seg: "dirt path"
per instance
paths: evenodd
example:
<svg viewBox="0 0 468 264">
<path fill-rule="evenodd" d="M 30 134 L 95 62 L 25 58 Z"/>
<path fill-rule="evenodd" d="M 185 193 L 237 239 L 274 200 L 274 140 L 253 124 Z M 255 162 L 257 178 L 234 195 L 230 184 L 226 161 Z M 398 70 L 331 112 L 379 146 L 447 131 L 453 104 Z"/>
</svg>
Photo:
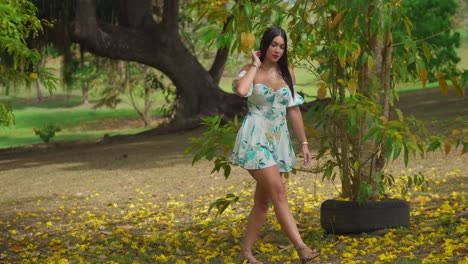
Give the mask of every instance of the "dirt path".
<svg viewBox="0 0 468 264">
<path fill-rule="evenodd" d="M 69 198 L 74 197 L 84 202 L 86 197 L 97 194 L 101 196 L 100 200 L 103 204 L 122 201 L 128 199 L 137 188 L 147 193 L 151 193 L 157 199 L 166 199 L 168 195 L 179 196 L 183 195 L 189 199 L 201 190 L 222 186 L 224 181 L 220 175 L 209 175 L 211 168 L 209 163 L 203 162 L 194 167 L 191 166 L 191 156 L 182 154 L 189 143 L 189 137 L 198 135 L 200 131 L 192 131 L 188 133 L 180 133 L 156 137 L 108 144 L 89 144 L 65 148 L 54 148 L 31 151 L 7 153 L 0 153 L 0 205 L 4 213 L 28 208 L 41 200 L 44 206 L 53 206 L 55 201 L 64 196 Z M 233 170 L 234 179 L 249 179 L 241 175 L 240 170 Z"/>
</svg>

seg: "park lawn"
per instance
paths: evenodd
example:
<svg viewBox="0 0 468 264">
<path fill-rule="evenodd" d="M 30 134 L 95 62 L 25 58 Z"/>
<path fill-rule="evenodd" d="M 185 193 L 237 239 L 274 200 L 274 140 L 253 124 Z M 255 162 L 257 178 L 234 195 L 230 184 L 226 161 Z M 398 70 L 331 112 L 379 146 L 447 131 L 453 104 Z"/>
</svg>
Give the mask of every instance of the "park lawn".
<svg viewBox="0 0 468 264">
<path fill-rule="evenodd" d="M 16 122 L 15 126 L 8 128 L 2 128 L 2 132 L 0 138 L 0 148 L 28 145 L 42 143 L 42 140 L 34 134 L 34 128 L 40 128 L 50 124 L 58 126 L 62 129 L 53 139 L 53 141 L 75 140 L 101 137 L 105 134 L 119 133 L 126 134 L 142 130 L 133 128 L 121 129 L 124 125 L 106 129 L 105 123 L 114 122 L 126 122 L 129 120 L 137 119 L 136 112 L 129 108 L 125 109 L 108 109 L 94 110 L 89 107 L 77 108 L 53 108 L 31 107 L 26 107 L 20 110 L 14 110 Z"/>
<path fill-rule="evenodd" d="M 30 145 L 44 143 L 34 132 L 35 128 L 39 129 L 49 125 L 55 125 L 62 129 L 52 139 L 53 142 L 82 140 L 93 140 L 101 138 L 106 134 L 111 135 L 121 134 L 122 135 L 134 134 L 146 130 L 136 111 L 131 107 L 129 102 L 125 100 L 115 108 L 101 107 L 94 110 L 93 106 L 96 101 L 92 101 L 90 105 L 82 106 L 80 96 L 69 96 L 61 94 L 55 94 L 48 97 L 45 102 L 37 103 L 33 99 L 21 97 L 13 97 L 3 101 L 11 104 L 15 118 L 15 125 L 8 127 L 4 127 L 0 128 L 0 149 L 13 147 Z M 162 115 L 158 109 L 153 109 L 153 116 L 159 119 Z M 159 100 L 158 104 L 163 101 Z"/>
<path fill-rule="evenodd" d="M 16 121 L 15 126 L 0 129 L 0 149 L 44 143 L 34 132 L 34 128 L 41 128 L 50 124 L 58 126 L 63 129 L 54 136 L 51 141 L 56 142 L 82 140 L 96 140 L 102 138 L 105 134 L 114 135 L 118 134 L 123 135 L 135 134 L 146 130 L 134 109 L 130 106 L 129 102 L 125 100 L 114 109 L 104 107 L 95 109 L 91 105 L 83 107 L 80 103 L 80 97 L 75 95 L 70 97 L 60 94 L 56 94 L 48 97 L 48 101 L 39 104 L 30 99 L 26 99 L 22 97 L 10 98 Z M 304 94 L 306 102 L 316 100 L 317 88 L 312 75 L 304 69 L 297 69 L 296 77 L 298 91 Z M 409 92 L 423 89 L 418 82 L 405 84 L 397 88 L 399 92 Z M 231 88 L 233 77 L 226 77 L 221 80 L 220 85 L 224 91 L 232 92 Z M 153 115 L 154 119 L 161 119 L 162 113 L 157 109 L 153 109 Z M 438 88 L 438 83 L 429 83 L 425 89 L 434 89 Z M 163 105 L 163 99 L 159 98 L 156 105 Z"/>
</svg>

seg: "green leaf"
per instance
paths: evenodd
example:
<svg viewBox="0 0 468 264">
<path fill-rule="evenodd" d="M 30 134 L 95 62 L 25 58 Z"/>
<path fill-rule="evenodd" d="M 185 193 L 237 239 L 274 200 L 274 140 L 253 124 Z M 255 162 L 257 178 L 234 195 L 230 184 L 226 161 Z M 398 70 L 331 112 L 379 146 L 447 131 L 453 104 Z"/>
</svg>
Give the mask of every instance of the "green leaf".
<svg viewBox="0 0 468 264">
<path fill-rule="evenodd" d="M 393 147 L 392 141 L 388 139 L 386 141 L 385 139 L 386 155 L 386 160 L 390 160 L 391 154 L 393 150 L 392 145 Z"/>
<path fill-rule="evenodd" d="M 396 107 L 395 111 L 397 114 L 398 118 L 400 122 L 404 122 L 404 117 L 402 112 L 401 109 L 397 108 Z"/>
<path fill-rule="evenodd" d="M 409 159 L 409 155 L 408 148 L 406 144 L 402 145 L 404 146 L 404 162 L 406 168 L 408 165 Z"/>
<path fill-rule="evenodd" d="M 440 148 L 441 146 L 441 142 L 439 141 L 434 141 L 436 142 L 432 142 L 426 151 L 427 152 L 431 152 L 436 150 Z"/>
<path fill-rule="evenodd" d="M 358 203 L 361 204 L 368 200 L 370 196 L 372 189 L 371 185 L 366 183 L 361 183 L 359 190 L 358 199 Z"/>
<path fill-rule="evenodd" d="M 350 110 L 349 115 L 350 128 L 352 132 L 355 132 L 356 130 L 356 122 L 357 118 L 356 116 L 356 112 L 352 110 Z"/>
<path fill-rule="evenodd" d="M 401 146 L 397 141 L 394 145 L 393 152 L 393 160 L 396 160 L 400 154 L 401 150 Z"/>
<path fill-rule="evenodd" d="M 231 167 L 228 162 L 226 165 L 225 163 L 224 170 L 224 175 L 225 179 L 229 178 L 231 171 Z"/>
<path fill-rule="evenodd" d="M 379 130 L 380 128 L 377 126 L 376 126 L 372 127 L 372 128 L 368 130 L 367 134 L 363 137 L 362 141 L 366 141 L 370 138 L 374 136 Z"/>
</svg>

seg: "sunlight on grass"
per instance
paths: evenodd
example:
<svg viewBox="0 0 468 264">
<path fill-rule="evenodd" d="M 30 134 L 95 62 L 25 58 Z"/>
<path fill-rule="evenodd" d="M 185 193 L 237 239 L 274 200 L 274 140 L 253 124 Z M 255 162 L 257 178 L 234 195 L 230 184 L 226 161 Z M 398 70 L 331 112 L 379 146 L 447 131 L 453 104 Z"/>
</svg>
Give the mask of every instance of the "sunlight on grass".
<svg viewBox="0 0 468 264">
<path fill-rule="evenodd" d="M 81 105 L 81 97 L 76 95 L 68 95 L 57 94 L 47 98 L 43 103 L 37 103 L 34 98 L 22 97 L 2 97 L 0 100 L 4 102 L 9 102 L 12 106 L 16 121 L 14 126 L 0 128 L 0 148 L 4 148 L 36 144 L 42 143 L 42 140 L 34 134 L 34 128 L 40 128 L 50 124 L 60 127 L 62 129 L 51 141 L 83 140 L 87 139 L 92 140 L 101 138 L 106 134 L 113 135 L 122 134 L 120 135 L 133 134 L 144 131 L 143 123 L 127 98 L 124 97 L 122 101 L 115 109 L 104 107 L 94 109 L 92 104 L 85 106 Z M 153 107 L 153 118 L 158 118 L 162 116 L 159 110 Z M 163 100 L 155 101 L 155 106 L 164 104 Z M 129 126 L 124 125 L 129 122 L 134 123 Z M 134 125 L 139 123 L 139 127 Z M 106 125 L 111 126 L 106 129 Z"/>
</svg>

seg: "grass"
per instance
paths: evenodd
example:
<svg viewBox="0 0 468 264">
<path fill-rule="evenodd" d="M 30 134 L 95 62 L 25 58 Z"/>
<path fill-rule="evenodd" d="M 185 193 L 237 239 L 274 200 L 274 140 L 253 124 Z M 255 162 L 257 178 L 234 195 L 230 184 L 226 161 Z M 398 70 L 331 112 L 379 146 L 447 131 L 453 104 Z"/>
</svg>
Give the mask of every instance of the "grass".
<svg viewBox="0 0 468 264">
<path fill-rule="evenodd" d="M 114 109 L 105 107 L 94 109 L 92 104 L 96 102 L 96 99 L 92 100 L 91 104 L 86 106 L 81 104 L 81 97 L 78 95 L 66 95 L 58 93 L 46 98 L 45 102 L 37 103 L 35 99 L 24 97 L 7 97 L 0 98 L 0 101 L 7 102 L 12 106 L 16 121 L 14 126 L 0 128 L 0 148 L 5 148 L 37 144 L 43 143 L 41 139 L 34 134 L 34 128 L 41 128 L 50 124 L 60 127 L 61 129 L 52 140 L 56 142 L 78 140 L 90 140 L 101 138 L 106 134 L 112 135 L 119 134 L 134 134 L 146 130 L 136 111 L 131 107 L 130 102 L 126 99 Z M 157 108 L 153 113 L 154 118 L 159 118 L 162 114 Z M 161 103 L 161 98 L 158 98 L 158 102 Z"/>
</svg>

